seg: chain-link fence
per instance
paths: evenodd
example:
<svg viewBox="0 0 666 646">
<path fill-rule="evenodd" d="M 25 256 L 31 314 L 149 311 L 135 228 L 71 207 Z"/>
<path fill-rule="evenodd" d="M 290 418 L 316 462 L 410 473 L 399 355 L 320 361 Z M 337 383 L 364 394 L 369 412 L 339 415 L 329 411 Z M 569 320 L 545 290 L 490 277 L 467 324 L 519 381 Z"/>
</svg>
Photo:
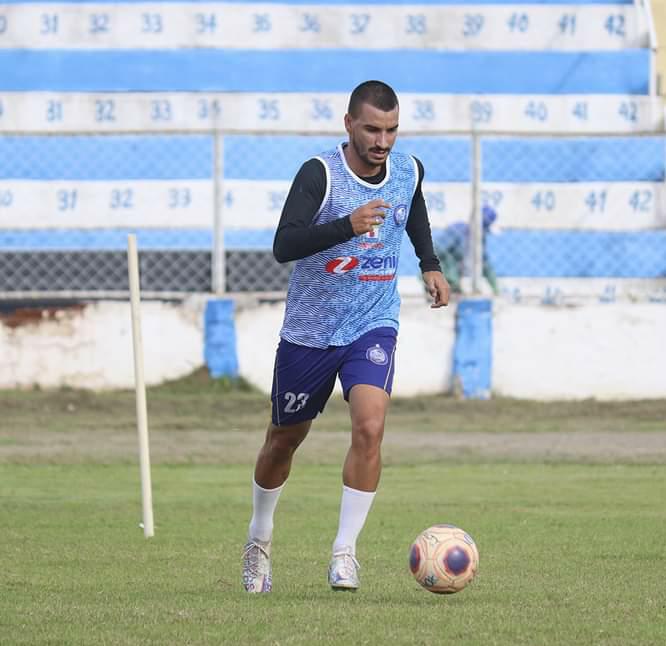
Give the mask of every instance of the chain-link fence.
<svg viewBox="0 0 666 646">
<path fill-rule="evenodd" d="M 622 298 L 634 300 L 663 300 L 666 295 L 666 214 L 664 200 L 665 157 L 663 136 L 649 135 L 631 137 L 606 135 L 578 137 L 506 136 L 481 137 L 477 146 L 474 219 L 477 248 L 472 241 L 471 257 L 479 259 L 472 268 L 472 284 L 478 288 L 483 281 L 495 292 L 518 300 L 533 296 L 544 302 L 557 303 L 578 298 L 592 298 L 606 302 Z"/>
<path fill-rule="evenodd" d="M 193 292 L 284 292 L 291 266 L 277 264 L 271 253 L 273 236 L 292 178 L 305 160 L 341 142 L 343 135 L 197 134 L 29 135 L 0 136 L 0 299 L 77 297 L 106 298 L 127 294 L 126 233 L 136 232 L 140 253 L 141 282 L 145 297 L 179 298 Z M 571 298 L 621 299 L 660 299 L 666 296 L 666 214 L 664 202 L 665 148 L 663 135 L 611 135 L 564 136 L 412 134 L 402 133 L 396 148 L 419 157 L 426 170 L 423 192 L 428 206 L 436 249 L 455 293 L 479 292 L 517 300 L 536 298 L 543 302 L 561 302 Z M 407 241 L 402 250 L 399 278 L 418 280 L 418 263 Z"/>
</svg>

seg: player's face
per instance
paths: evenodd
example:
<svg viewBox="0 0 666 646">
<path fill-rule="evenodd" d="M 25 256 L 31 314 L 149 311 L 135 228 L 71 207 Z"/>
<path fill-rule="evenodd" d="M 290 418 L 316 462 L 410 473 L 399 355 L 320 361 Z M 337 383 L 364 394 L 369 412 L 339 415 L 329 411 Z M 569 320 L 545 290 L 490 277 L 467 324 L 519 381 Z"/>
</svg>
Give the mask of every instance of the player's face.
<svg viewBox="0 0 666 646">
<path fill-rule="evenodd" d="M 397 105 L 392 111 L 386 112 L 364 102 L 355 118 L 349 114 L 345 114 L 345 127 L 349 136 L 349 161 L 352 168 L 357 173 L 368 176 L 377 173 L 386 160 L 397 138 L 399 110 Z"/>
</svg>

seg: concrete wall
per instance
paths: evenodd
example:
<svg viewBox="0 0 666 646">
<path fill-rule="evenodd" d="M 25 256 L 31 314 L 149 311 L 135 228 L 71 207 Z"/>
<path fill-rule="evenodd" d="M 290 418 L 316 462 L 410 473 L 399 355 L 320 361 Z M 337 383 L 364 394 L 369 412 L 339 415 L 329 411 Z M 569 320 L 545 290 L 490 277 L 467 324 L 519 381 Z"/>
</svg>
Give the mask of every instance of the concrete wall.
<svg viewBox="0 0 666 646">
<path fill-rule="evenodd" d="M 593 304 L 579 307 L 511 306 L 499 304 L 495 309 L 493 324 L 494 343 L 493 352 L 493 389 L 497 394 L 522 398 L 548 399 L 573 398 L 625 399 L 630 398 L 657 398 L 666 396 L 666 307 L 662 304 Z"/>
<path fill-rule="evenodd" d="M 43 387 L 67 386 L 94 389 L 134 388 L 134 372 L 130 308 L 128 303 L 103 302 L 64 309 L 24 310 L 0 318 L 0 388 L 29 387 L 36 385 Z M 189 302 L 183 305 L 152 302 L 142 305 L 142 323 L 145 377 L 149 385 L 188 374 L 202 364 L 202 332 L 203 302 Z"/>
<path fill-rule="evenodd" d="M 505 396 L 542 399 L 579 398 L 620 399 L 666 397 L 666 306 L 662 304 L 596 304 L 574 307 L 516 305 L 498 301 L 494 304 L 492 374 L 493 392 Z M 0 317 L 0 388 L 69 386 L 96 389 L 133 387 L 133 364 L 129 304 L 106 302 L 68 309 L 24 312 Z M 448 392 L 452 386 L 452 354 L 455 337 L 455 305 L 443 310 L 431 310 L 422 298 L 409 297 L 403 303 L 394 392 L 400 396 Z M 142 311 L 146 380 L 151 384 L 185 375 L 203 364 L 203 315 L 205 300 L 192 298 L 181 305 L 156 302 L 143 302 Z M 267 393 L 270 388 L 274 355 L 283 312 L 283 303 L 257 305 L 239 300 L 236 311 L 237 348 L 240 374 Z"/>
</svg>

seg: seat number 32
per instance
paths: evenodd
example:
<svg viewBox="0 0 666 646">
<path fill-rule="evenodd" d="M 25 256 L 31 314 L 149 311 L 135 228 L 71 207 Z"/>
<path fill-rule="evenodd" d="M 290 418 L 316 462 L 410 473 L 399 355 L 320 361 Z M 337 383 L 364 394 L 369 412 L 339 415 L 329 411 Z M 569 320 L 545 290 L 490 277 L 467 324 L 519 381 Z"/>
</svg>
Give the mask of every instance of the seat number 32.
<svg viewBox="0 0 666 646">
<path fill-rule="evenodd" d="M 309 397 L 309 393 L 300 393 L 296 394 L 292 392 L 285 392 L 284 397 L 287 402 L 283 410 L 287 413 L 295 413 L 299 411 L 304 408 L 306 404 Z"/>
</svg>

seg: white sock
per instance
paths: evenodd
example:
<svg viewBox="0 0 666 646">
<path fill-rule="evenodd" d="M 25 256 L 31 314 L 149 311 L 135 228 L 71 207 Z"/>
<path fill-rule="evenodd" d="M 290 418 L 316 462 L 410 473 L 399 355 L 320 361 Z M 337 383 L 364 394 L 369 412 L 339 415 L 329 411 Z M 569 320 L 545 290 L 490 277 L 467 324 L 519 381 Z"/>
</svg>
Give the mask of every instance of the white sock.
<svg viewBox="0 0 666 646">
<path fill-rule="evenodd" d="M 258 485 L 253 478 L 253 513 L 249 527 L 249 538 L 267 542 L 271 540 L 273 528 L 273 518 L 275 509 L 284 484 L 274 489 L 265 489 Z"/>
<path fill-rule="evenodd" d="M 352 554 L 355 554 L 356 546 L 356 541 L 363 527 L 371 507 L 376 492 L 371 492 L 361 491 L 343 485 L 343 490 L 340 509 L 340 516 L 338 533 L 333 545 L 333 553 L 347 549 L 351 549 Z"/>
</svg>

